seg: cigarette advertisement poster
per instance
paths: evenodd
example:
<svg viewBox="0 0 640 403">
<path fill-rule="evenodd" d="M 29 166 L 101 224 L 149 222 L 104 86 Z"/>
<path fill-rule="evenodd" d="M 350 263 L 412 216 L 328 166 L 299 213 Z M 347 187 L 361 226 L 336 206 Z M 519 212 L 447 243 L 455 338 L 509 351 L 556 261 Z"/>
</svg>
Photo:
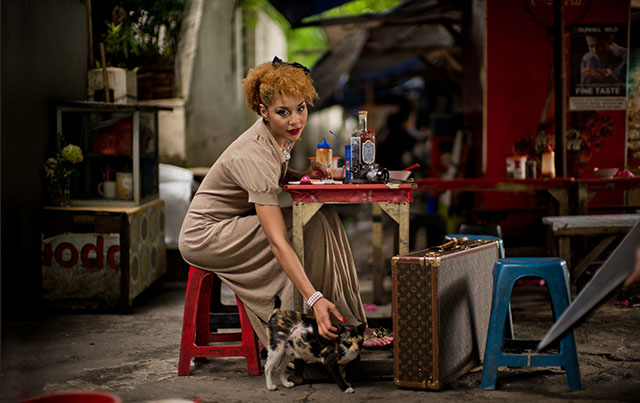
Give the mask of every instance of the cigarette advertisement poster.
<svg viewBox="0 0 640 403">
<path fill-rule="evenodd" d="M 570 39 L 570 87 L 569 109 L 573 111 L 587 111 L 622 110 L 626 109 L 627 52 L 627 24 L 600 24 L 598 25 L 578 25 L 573 28 Z"/>
</svg>

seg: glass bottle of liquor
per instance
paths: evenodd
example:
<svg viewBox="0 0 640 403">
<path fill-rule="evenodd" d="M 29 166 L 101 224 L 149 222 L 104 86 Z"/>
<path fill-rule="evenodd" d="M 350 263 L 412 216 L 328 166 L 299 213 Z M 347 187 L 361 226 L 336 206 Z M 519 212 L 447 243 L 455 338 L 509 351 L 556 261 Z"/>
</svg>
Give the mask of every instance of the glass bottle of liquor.
<svg viewBox="0 0 640 403">
<path fill-rule="evenodd" d="M 359 119 L 359 128 L 358 133 L 360 137 L 361 147 L 361 154 L 360 158 L 366 170 L 374 166 L 376 150 L 375 147 L 375 132 L 367 128 L 367 111 L 358 111 Z"/>
</svg>

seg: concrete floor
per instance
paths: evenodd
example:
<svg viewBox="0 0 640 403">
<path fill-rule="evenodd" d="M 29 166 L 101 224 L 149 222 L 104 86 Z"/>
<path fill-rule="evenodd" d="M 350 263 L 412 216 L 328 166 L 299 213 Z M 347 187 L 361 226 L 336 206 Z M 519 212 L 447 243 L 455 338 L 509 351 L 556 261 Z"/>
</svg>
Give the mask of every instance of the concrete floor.
<svg viewBox="0 0 640 403">
<path fill-rule="evenodd" d="M 177 377 L 177 370 L 186 278 L 183 267 L 174 268 L 167 276 L 135 300 L 132 314 L 46 313 L 27 321 L 3 323 L 0 390 L 0 402 L 17 402 L 26 397 L 71 390 L 96 390 L 114 393 L 127 402 L 144 402 L 171 399 L 206 402 L 276 402 L 342 401 L 421 402 L 427 400 L 437 402 L 465 401 L 478 402 L 536 402 L 573 401 L 596 402 L 640 402 L 640 307 L 619 307 L 607 302 L 594 311 L 575 330 L 583 390 L 569 391 L 564 371 L 560 368 L 502 369 L 498 375 L 498 387 L 494 392 L 480 389 L 482 373 L 479 367 L 438 391 L 408 390 L 394 386 L 392 351 L 363 352 L 360 363 L 352 368 L 350 375 L 356 394 L 344 395 L 320 368 L 312 367 L 306 373 L 310 382 L 289 390 L 281 388 L 274 392 L 266 390 L 264 376 L 248 376 L 243 358 L 212 359 L 192 370 L 191 376 Z M 545 286 L 526 285 L 515 289 L 512 301 L 515 336 L 519 339 L 540 339 L 553 323 Z M 361 285 L 365 303 L 370 303 L 370 276 L 363 270 Z M 370 313 L 375 318 L 390 318 L 390 305 L 385 305 Z M 352 241 L 355 250 L 362 250 L 369 240 L 364 237 Z M 368 263 L 356 262 L 365 268 Z"/>
<path fill-rule="evenodd" d="M 243 358 L 212 359 L 198 368 L 193 367 L 191 377 L 177 377 L 177 367 L 185 286 L 185 282 L 160 282 L 137 301 L 132 314 L 45 314 L 30 321 L 8 323 L 3 330 L 6 336 L 2 343 L 2 376 L 0 382 L 0 402 L 16 402 L 25 397 L 70 390 L 95 390 L 113 392 L 127 402 L 141 402 L 168 399 L 182 399 L 205 402 L 237 402 L 270 401 L 287 402 L 310 401 L 393 401 L 412 402 L 425 401 L 550 401 L 637 402 L 640 395 L 640 307 L 622 308 L 604 304 L 576 329 L 583 390 L 569 392 L 564 372 L 559 368 L 505 369 L 499 372 L 497 391 L 486 391 L 480 388 L 481 369 L 477 368 L 438 391 L 402 390 L 393 385 L 393 363 L 391 351 L 363 353 L 361 363 L 350 372 L 356 394 L 346 396 L 318 367 L 306 372 L 312 382 L 289 390 L 266 391 L 263 376 L 248 376 Z M 540 338 L 551 323 L 545 287 L 525 286 L 515 292 L 512 300 L 516 338 Z"/>
</svg>

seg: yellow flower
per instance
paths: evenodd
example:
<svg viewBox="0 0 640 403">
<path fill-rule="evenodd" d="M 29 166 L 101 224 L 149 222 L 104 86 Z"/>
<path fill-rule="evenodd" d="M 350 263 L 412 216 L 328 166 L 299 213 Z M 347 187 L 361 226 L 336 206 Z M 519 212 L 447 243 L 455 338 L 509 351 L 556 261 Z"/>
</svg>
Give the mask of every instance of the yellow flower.
<svg viewBox="0 0 640 403">
<path fill-rule="evenodd" d="M 50 157 L 45 162 L 44 166 L 45 174 L 47 178 L 51 178 L 54 177 L 56 170 L 58 164 L 56 158 Z"/>
<path fill-rule="evenodd" d="M 62 149 L 61 154 L 63 159 L 69 162 L 74 163 L 78 163 L 83 161 L 83 156 L 82 151 L 79 147 L 75 145 L 69 144 Z"/>
</svg>

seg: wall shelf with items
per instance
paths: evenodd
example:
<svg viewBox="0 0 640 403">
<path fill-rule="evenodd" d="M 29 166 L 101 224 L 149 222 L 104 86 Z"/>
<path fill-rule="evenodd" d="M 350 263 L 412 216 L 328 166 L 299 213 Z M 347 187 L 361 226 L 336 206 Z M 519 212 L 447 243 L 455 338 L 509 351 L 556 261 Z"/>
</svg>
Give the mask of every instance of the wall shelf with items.
<svg viewBox="0 0 640 403">
<path fill-rule="evenodd" d="M 84 160 L 78 170 L 78 175 L 74 176 L 71 185 L 71 206 L 136 206 L 158 198 L 159 190 L 158 153 L 158 111 L 172 109 L 153 105 L 104 103 L 100 102 L 66 101 L 56 103 L 57 132 L 62 134 L 66 142 L 80 146 L 83 152 Z"/>
</svg>

